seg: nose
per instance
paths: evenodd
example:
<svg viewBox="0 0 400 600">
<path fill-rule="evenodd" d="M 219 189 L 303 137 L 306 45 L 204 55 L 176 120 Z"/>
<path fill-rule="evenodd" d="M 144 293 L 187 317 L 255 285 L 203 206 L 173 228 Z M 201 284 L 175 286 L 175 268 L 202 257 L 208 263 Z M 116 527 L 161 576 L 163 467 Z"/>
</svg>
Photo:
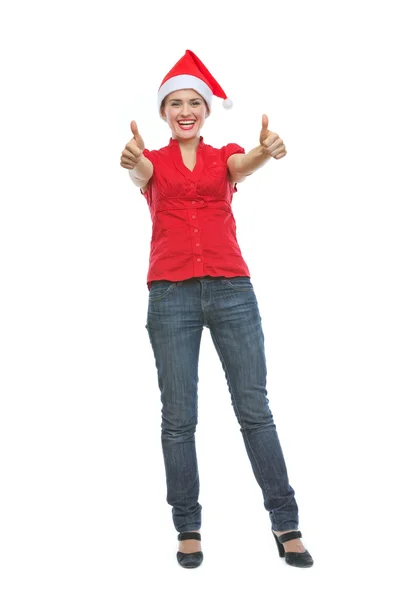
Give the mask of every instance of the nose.
<svg viewBox="0 0 400 600">
<path fill-rule="evenodd" d="M 190 106 L 189 104 L 184 104 L 182 110 L 182 116 L 186 117 L 191 115 L 191 111 Z"/>
</svg>

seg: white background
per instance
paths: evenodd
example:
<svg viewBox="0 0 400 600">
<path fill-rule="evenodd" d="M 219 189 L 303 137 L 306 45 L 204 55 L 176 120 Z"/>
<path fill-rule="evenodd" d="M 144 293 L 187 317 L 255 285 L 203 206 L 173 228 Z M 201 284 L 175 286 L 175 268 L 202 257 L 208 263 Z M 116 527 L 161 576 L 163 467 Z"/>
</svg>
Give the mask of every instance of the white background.
<svg viewBox="0 0 400 600">
<path fill-rule="evenodd" d="M 0 279 L 1 284 L 0 547 L 1 599 L 97 599 L 238 597 L 333 598 L 391 591 L 395 582 L 391 557 L 397 556 L 398 476 L 399 328 L 399 165 L 398 22 L 394 14 L 395 2 L 207 2 L 20 2 L 2 10 L 0 40 L 2 59 L 0 129 L 1 150 Z M 203 515 L 202 531 L 203 565 L 197 570 L 182 569 L 176 561 L 177 539 L 167 498 L 160 436 L 161 408 L 155 363 L 145 326 L 148 296 L 146 282 L 152 225 L 146 201 L 119 163 L 122 150 L 131 137 L 130 121 L 135 118 L 149 150 L 168 144 L 170 131 L 157 114 L 156 97 L 161 80 L 188 48 L 199 56 L 235 104 L 225 111 L 217 97 L 202 132 L 205 142 L 217 147 L 236 141 L 248 151 L 257 146 L 263 112 L 287 146 L 287 157 L 273 160 L 238 186 L 233 205 L 241 251 L 249 267 L 263 322 L 268 369 L 267 392 L 298 504 L 303 542 L 316 562 L 311 569 L 294 569 L 279 558 L 260 490 L 252 472 L 221 365 L 207 329 L 203 330 L 199 378 L 199 422 L 196 436 Z"/>
</svg>

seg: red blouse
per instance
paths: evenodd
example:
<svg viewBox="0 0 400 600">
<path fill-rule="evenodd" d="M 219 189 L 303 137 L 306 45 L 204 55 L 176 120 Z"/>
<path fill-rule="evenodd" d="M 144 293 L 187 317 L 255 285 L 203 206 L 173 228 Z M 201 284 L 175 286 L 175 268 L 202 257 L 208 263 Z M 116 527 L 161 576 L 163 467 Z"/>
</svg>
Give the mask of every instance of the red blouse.
<svg viewBox="0 0 400 600">
<path fill-rule="evenodd" d="M 196 164 L 192 172 L 184 165 L 178 140 L 171 138 L 168 145 L 158 150 L 143 150 L 143 155 L 152 162 L 154 169 L 146 190 L 143 194 L 147 201 L 153 222 L 147 285 L 149 290 L 152 280 L 163 280 L 178 281 L 207 275 L 232 277 L 237 276 L 251 276 L 248 267 L 242 256 L 236 237 L 236 224 L 232 209 L 232 198 L 237 189 L 236 185 L 231 183 L 228 176 L 227 160 L 233 153 L 246 153 L 242 147 L 234 143 L 230 143 L 218 149 L 204 143 L 202 135 L 197 148 Z"/>
</svg>

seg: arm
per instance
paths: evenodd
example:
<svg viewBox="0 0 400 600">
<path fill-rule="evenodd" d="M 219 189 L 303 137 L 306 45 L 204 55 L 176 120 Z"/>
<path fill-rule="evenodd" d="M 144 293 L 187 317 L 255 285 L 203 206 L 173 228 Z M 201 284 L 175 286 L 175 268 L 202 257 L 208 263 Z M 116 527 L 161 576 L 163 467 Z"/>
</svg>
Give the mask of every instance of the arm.
<svg viewBox="0 0 400 600">
<path fill-rule="evenodd" d="M 241 182 L 248 176 L 265 164 L 271 157 L 278 159 L 283 158 L 286 154 L 286 148 L 279 135 L 273 132 L 268 129 L 268 119 L 267 115 L 262 115 L 262 127 L 260 135 L 260 145 L 251 150 L 246 154 L 234 154 L 230 156 L 227 162 L 228 169 L 232 180 L 236 182 Z"/>
<path fill-rule="evenodd" d="M 152 176 L 154 168 L 152 163 L 149 159 L 142 155 L 138 163 L 134 169 L 129 170 L 129 174 L 134 184 L 139 187 L 144 188 Z"/>
<path fill-rule="evenodd" d="M 227 163 L 228 169 L 233 182 L 239 183 L 245 180 L 247 176 L 251 174 L 266 163 L 271 157 L 271 156 L 265 154 L 264 148 L 260 145 L 245 154 L 234 154 L 229 157 Z"/>
</svg>

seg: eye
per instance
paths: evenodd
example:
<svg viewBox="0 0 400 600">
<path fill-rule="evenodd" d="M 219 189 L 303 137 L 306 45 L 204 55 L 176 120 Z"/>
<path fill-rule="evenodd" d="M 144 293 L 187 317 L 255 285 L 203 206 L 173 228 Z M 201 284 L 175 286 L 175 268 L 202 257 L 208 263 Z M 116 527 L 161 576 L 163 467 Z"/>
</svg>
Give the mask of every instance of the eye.
<svg viewBox="0 0 400 600">
<path fill-rule="evenodd" d="M 201 105 L 200 101 L 195 101 L 191 103 L 193 106 L 197 106 Z M 175 107 L 180 105 L 181 104 L 177 102 L 173 102 L 172 101 L 171 106 Z"/>
</svg>

